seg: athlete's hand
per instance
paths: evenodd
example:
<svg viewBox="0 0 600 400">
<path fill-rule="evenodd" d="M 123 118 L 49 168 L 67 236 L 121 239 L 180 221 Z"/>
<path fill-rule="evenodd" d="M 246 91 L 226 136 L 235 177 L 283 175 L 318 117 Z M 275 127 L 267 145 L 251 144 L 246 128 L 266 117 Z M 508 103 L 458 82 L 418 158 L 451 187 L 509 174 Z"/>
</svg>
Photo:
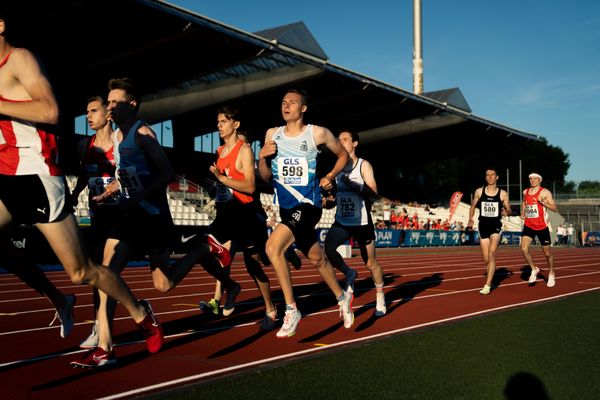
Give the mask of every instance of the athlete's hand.
<svg viewBox="0 0 600 400">
<path fill-rule="evenodd" d="M 220 181 L 220 178 L 222 175 L 216 165 L 216 163 L 213 163 L 209 168 L 210 172 L 215 176 L 218 181 Z"/>
<path fill-rule="evenodd" d="M 321 178 L 319 185 L 322 188 L 326 190 L 331 190 L 333 187 L 333 183 L 335 180 L 335 179 L 331 174 L 327 174 L 327 175 Z"/>
<path fill-rule="evenodd" d="M 262 159 L 267 159 L 277 154 L 277 145 L 275 141 L 271 140 L 270 141 L 264 144 L 259 153 L 259 158 Z"/>
<path fill-rule="evenodd" d="M 101 194 L 97 196 L 92 197 L 91 200 L 98 202 L 96 203 L 101 203 L 105 200 L 113 197 L 117 193 L 120 191 L 120 187 L 118 182 L 119 181 L 115 180 L 111 182 L 105 187 L 105 191 Z"/>
</svg>

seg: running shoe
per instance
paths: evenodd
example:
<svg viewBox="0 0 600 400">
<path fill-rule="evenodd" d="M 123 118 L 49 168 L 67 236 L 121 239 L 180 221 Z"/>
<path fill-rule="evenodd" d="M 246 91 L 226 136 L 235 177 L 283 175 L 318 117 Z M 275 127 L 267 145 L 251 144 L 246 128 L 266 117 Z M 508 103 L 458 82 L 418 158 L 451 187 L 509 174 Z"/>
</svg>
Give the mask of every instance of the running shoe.
<svg viewBox="0 0 600 400">
<path fill-rule="evenodd" d="M 92 328 L 90 335 L 83 341 L 81 342 L 79 347 L 85 349 L 94 349 L 98 346 L 99 338 L 99 330 L 98 321 L 96 320 L 93 325 Z"/>
<path fill-rule="evenodd" d="M 277 338 L 284 338 L 293 336 L 295 334 L 297 327 L 301 320 L 301 312 L 297 309 L 288 309 L 285 313 L 283 325 L 276 335 Z"/>
<path fill-rule="evenodd" d="M 354 314 L 352 309 L 352 305 L 354 297 L 353 292 L 345 291 L 344 294 L 344 299 L 338 302 L 339 308 L 339 312 L 340 318 L 343 318 L 344 326 L 347 330 L 353 325 L 354 321 Z"/>
<path fill-rule="evenodd" d="M 224 306 L 222 312 L 224 316 L 228 316 L 232 314 L 235 309 L 235 302 L 237 297 L 241 291 L 241 287 L 238 282 L 234 282 L 234 285 L 232 289 L 226 289 L 226 297 Z"/>
<path fill-rule="evenodd" d="M 101 348 L 94 348 L 86 353 L 80 358 L 70 362 L 70 365 L 74 368 L 96 368 L 110 365 L 116 363 L 117 359 L 115 354 L 114 349 L 109 352 L 107 352 Z"/>
<path fill-rule="evenodd" d="M 275 325 L 276 315 L 277 315 L 276 311 L 270 313 L 266 313 L 261 324 L 261 329 L 265 331 L 269 331 L 274 329 Z"/>
<path fill-rule="evenodd" d="M 490 294 L 491 288 L 491 287 L 487 285 L 483 285 L 485 286 L 478 292 L 483 295 L 487 295 Z"/>
<path fill-rule="evenodd" d="M 350 293 L 354 293 L 354 288 L 355 280 L 357 276 L 357 271 L 351 268 L 348 268 L 348 272 L 345 275 L 345 281 L 346 291 Z"/>
<path fill-rule="evenodd" d="M 148 300 L 139 300 L 139 303 L 146 309 L 146 316 L 141 322 L 137 324 L 144 334 L 147 348 L 150 353 L 157 353 L 161 348 L 164 343 L 164 334 L 162 328 L 156 318 Z"/>
<path fill-rule="evenodd" d="M 537 279 L 537 275 L 540 271 L 541 270 L 537 267 L 534 268 L 536 269 L 532 269 L 532 271 L 528 281 L 529 284 L 535 283 L 535 282 Z"/>
<path fill-rule="evenodd" d="M 216 256 L 220 263 L 222 267 L 227 267 L 231 265 L 231 255 L 228 249 L 223 246 L 212 234 L 207 234 L 207 242 L 210 247 L 210 253 Z"/>
<path fill-rule="evenodd" d="M 63 296 L 65 297 L 65 306 L 61 308 L 57 308 L 53 319 L 48 326 L 52 326 L 57 319 L 60 321 L 61 325 L 60 336 L 65 339 L 70 333 L 74 325 L 74 319 L 73 315 L 74 305 L 76 301 L 76 296 L 72 294 Z"/>
<path fill-rule="evenodd" d="M 547 285 L 547 287 L 554 287 L 556 283 L 555 280 L 555 274 L 554 272 L 550 272 L 548 276 Z"/>
<path fill-rule="evenodd" d="M 201 301 L 200 300 L 199 307 L 203 312 L 207 313 L 211 313 L 215 315 L 219 315 L 220 304 L 219 301 L 218 301 L 213 298 L 211 298 L 209 302 Z"/>
<path fill-rule="evenodd" d="M 385 299 L 385 295 L 383 291 L 380 291 L 376 292 L 376 304 L 375 311 L 374 315 L 377 317 L 380 317 L 386 314 L 387 311 Z"/>
</svg>

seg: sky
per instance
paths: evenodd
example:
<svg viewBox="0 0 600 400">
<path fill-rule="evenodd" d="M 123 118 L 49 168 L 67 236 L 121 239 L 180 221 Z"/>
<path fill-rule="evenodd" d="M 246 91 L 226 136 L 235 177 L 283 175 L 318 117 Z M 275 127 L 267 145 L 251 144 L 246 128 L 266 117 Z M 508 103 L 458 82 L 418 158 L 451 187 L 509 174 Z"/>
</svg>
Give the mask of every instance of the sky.
<svg viewBox="0 0 600 400">
<path fill-rule="evenodd" d="M 566 178 L 570 181 L 600 180 L 600 11 L 600 0 L 513 0 L 491 1 L 461 0 L 422 0 L 422 26 L 425 92 L 459 87 L 475 115 L 523 131 L 545 137 L 550 144 L 561 148 L 568 154 L 571 165 Z M 303 21 L 329 57 L 329 62 L 412 92 L 413 0 L 380 0 L 370 1 L 330 0 L 291 2 L 264 0 L 230 0 L 226 1 L 172 0 L 171 3 L 249 32 L 254 32 L 299 21 Z"/>
</svg>

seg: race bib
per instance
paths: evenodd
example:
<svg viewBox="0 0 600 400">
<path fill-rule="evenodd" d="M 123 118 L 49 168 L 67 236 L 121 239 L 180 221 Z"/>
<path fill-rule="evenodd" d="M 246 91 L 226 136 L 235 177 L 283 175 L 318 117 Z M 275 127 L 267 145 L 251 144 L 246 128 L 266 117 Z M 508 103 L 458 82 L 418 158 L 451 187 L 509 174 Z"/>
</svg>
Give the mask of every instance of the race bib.
<svg viewBox="0 0 600 400">
<path fill-rule="evenodd" d="M 304 186 L 308 185 L 308 180 L 309 176 L 308 169 L 308 160 L 304 157 L 281 157 L 277 159 L 278 172 L 279 180 L 284 184 L 295 186 Z"/>
<path fill-rule="evenodd" d="M 352 194 L 344 193 L 342 196 L 338 195 L 338 202 L 336 212 L 337 218 L 347 224 L 353 225 L 360 224 L 361 213 L 361 209 L 362 197 Z"/>
<path fill-rule="evenodd" d="M 215 201 L 218 202 L 226 202 L 232 200 L 233 196 L 233 190 L 225 185 L 221 183 L 217 183 L 216 188 Z"/>
<path fill-rule="evenodd" d="M 90 177 L 88 181 L 88 189 L 91 197 L 98 196 L 105 192 L 107 185 L 116 179 L 113 177 Z"/>
<path fill-rule="evenodd" d="M 528 218 L 535 218 L 539 217 L 539 213 L 538 206 L 536 205 L 531 205 L 527 204 L 525 207 L 525 217 Z"/>
<path fill-rule="evenodd" d="M 494 202 L 482 201 L 481 204 L 481 215 L 484 217 L 498 217 L 499 215 L 499 204 L 498 202 Z"/>
<path fill-rule="evenodd" d="M 132 194 L 137 193 L 143 190 L 143 185 L 138 175 L 135 166 L 124 168 L 120 168 L 117 175 L 121 186 L 127 196 Z"/>
</svg>

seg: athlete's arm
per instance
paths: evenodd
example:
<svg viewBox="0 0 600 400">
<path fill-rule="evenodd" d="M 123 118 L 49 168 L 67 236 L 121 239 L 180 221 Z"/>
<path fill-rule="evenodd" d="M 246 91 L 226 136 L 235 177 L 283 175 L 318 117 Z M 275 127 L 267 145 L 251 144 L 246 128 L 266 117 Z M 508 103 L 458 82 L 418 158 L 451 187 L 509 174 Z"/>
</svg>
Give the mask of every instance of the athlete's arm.
<svg viewBox="0 0 600 400">
<path fill-rule="evenodd" d="M 166 186 L 175 178 L 175 174 L 171 164 L 164 150 L 158 142 L 155 134 L 150 127 L 146 125 L 142 125 L 138 130 L 135 137 L 135 144 L 145 151 L 153 164 L 157 171 L 157 177 L 135 197 L 140 200 L 146 197 L 151 193 L 158 190 L 165 190 Z"/>
<path fill-rule="evenodd" d="M 332 183 L 335 178 L 343 169 L 348 162 L 349 156 L 347 152 L 328 128 L 317 126 L 313 126 L 313 137 L 317 146 L 324 144 L 337 158 L 336 162 L 332 170 L 321 179 L 319 186 L 327 190 L 333 187 Z"/>
<path fill-rule="evenodd" d="M 550 210 L 556 212 L 558 212 L 558 208 L 556 204 L 553 199 L 552 193 L 547 189 L 543 189 L 542 192 L 538 198 L 538 203 Z"/>
<path fill-rule="evenodd" d="M 505 216 L 510 216 L 512 213 L 507 191 L 501 190 L 501 194 L 500 195 L 503 205 L 503 211 L 505 214 Z"/>
<path fill-rule="evenodd" d="M 270 162 L 271 158 L 277 153 L 277 147 L 276 143 L 272 139 L 273 135 L 277 128 L 270 128 L 266 133 L 265 137 L 264 144 L 259 153 L 259 160 L 258 167 L 259 173 L 262 179 L 268 182 L 272 179 L 272 172 Z"/>
<path fill-rule="evenodd" d="M 525 220 L 525 208 L 526 206 L 525 199 L 527 191 L 528 190 L 524 190 L 523 193 L 523 200 L 521 204 L 520 218 L 523 220 Z"/>
<path fill-rule="evenodd" d="M 474 195 L 469 212 L 469 221 L 468 219 L 467 227 L 473 227 L 474 221 L 474 217 L 477 204 L 482 194 L 482 188 L 477 188 L 474 194 Z"/>
<path fill-rule="evenodd" d="M 58 121 L 59 110 L 50 84 L 41 71 L 38 63 L 34 56 L 27 50 L 22 48 L 18 48 L 13 50 L 8 62 L 5 66 L 14 78 L 15 83 L 4 89 L 0 95 L 12 100 L 30 100 L 32 101 L 0 102 L 0 114 L 11 117 L 38 123 L 56 124 Z"/>
<path fill-rule="evenodd" d="M 80 160 L 79 172 L 76 184 L 71 194 L 73 197 L 73 202 L 75 203 L 78 196 L 85 188 L 88 182 L 88 174 L 83 159 L 85 155 L 86 149 L 90 139 L 88 137 L 81 139 L 78 143 L 77 149 Z M 73 204 L 74 206 L 77 204 Z"/>
<path fill-rule="evenodd" d="M 361 167 L 361 173 L 364 181 L 364 185 L 362 186 L 361 191 L 365 196 L 372 197 L 378 197 L 378 191 L 373 169 L 372 165 L 366 160 L 363 160 Z"/>
</svg>

